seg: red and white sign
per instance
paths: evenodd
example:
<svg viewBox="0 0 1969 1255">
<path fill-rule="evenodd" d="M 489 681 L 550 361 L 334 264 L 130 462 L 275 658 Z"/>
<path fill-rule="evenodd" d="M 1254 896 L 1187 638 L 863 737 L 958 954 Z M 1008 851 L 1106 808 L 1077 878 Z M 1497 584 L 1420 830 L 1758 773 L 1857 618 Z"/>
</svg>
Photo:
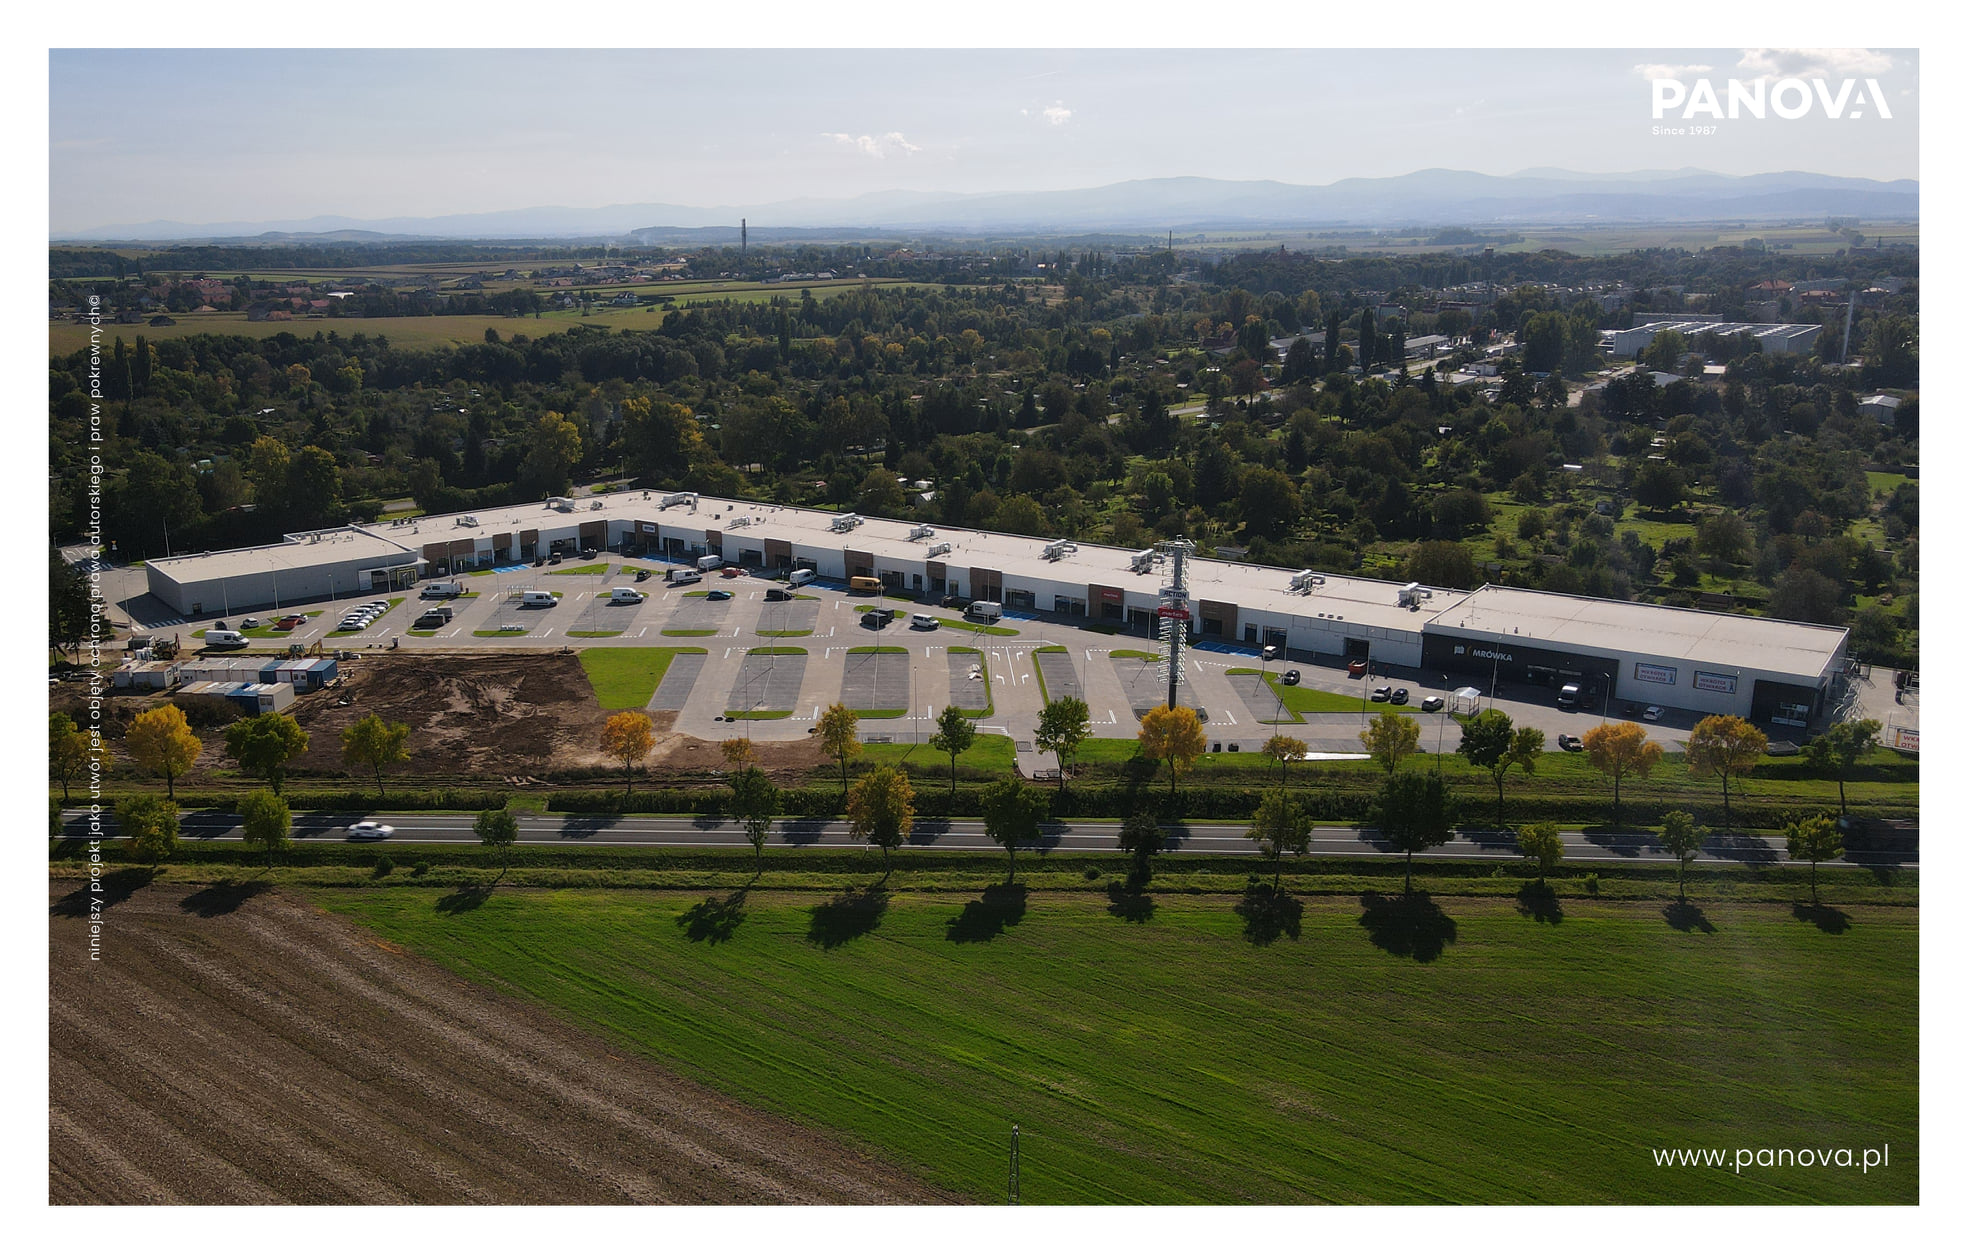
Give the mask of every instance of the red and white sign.
<svg viewBox="0 0 1969 1255">
<path fill-rule="evenodd" d="M 1187 608 L 1179 607 L 1160 607 L 1156 612 L 1156 617 L 1166 619 L 1174 619 L 1187 622 L 1191 619 L 1191 613 Z"/>
</svg>

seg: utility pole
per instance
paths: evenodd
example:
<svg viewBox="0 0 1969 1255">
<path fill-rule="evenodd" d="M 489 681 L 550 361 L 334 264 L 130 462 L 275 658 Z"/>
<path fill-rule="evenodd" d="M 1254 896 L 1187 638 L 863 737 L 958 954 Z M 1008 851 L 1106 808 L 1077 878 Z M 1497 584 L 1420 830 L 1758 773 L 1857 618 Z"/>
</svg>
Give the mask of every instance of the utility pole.
<svg viewBox="0 0 1969 1255">
<path fill-rule="evenodd" d="M 1172 558 L 1171 583 L 1160 590 L 1161 604 L 1157 612 L 1164 638 L 1166 651 L 1164 663 L 1167 686 L 1167 706 L 1173 710 L 1177 707 L 1178 687 L 1183 677 L 1183 657 L 1191 614 L 1185 579 L 1185 560 L 1196 551 L 1195 543 L 1181 537 L 1161 544 L 1157 547 Z"/>
<path fill-rule="evenodd" d="M 1020 1204 L 1019 1126 L 1015 1123 L 1012 1129 L 1010 1149 L 1008 1184 L 1008 1205 L 1015 1206 Z"/>
</svg>

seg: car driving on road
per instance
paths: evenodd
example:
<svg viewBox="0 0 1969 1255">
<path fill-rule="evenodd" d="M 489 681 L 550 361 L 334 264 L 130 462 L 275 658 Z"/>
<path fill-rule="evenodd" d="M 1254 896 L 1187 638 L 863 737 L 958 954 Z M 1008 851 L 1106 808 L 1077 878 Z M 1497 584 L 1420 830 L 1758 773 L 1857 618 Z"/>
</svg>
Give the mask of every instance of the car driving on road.
<svg viewBox="0 0 1969 1255">
<path fill-rule="evenodd" d="M 386 839 L 393 835 L 394 829 L 391 825 L 369 820 L 364 820 L 350 825 L 347 830 L 352 839 L 373 840 Z"/>
</svg>

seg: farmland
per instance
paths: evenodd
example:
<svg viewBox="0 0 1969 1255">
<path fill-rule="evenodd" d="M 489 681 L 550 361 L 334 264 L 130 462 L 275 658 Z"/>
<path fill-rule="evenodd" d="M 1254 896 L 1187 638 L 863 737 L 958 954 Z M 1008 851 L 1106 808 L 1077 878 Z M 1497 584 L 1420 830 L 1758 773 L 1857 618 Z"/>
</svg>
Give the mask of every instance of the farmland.
<svg viewBox="0 0 1969 1255">
<path fill-rule="evenodd" d="M 1259 913 L 1229 896 L 1028 892 L 888 893 L 866 887 L 839 893 L 493 892 L 462 913 L 443 908 L 446 890 L 314 891 L 319 901 L 465 976 L 523 996 L 735 1098 L 841 1135 L 978 1202 L 1002 1197 L 1006 1132 L 1023 1128 L 1025 1202 L 1912 1202 L 1917 1198 L 1915 910 L 1854 906 L 1835 923 L 1773 904 L 1709 904 L 1696 924 L 1654 904 L 1576 900 L 1535 920 L 1510 899 L 1315 896 L 1265 929 Z M 1892 1144 L 1892 1172 L 1657 1170 L 1650 1146 L 1862 1145 Z"/>
</svg>

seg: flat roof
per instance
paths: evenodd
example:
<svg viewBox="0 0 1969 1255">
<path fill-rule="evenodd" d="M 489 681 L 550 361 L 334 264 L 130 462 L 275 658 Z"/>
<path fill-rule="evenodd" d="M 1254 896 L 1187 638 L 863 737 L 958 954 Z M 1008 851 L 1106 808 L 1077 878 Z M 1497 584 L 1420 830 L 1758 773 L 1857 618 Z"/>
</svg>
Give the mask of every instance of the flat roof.
<svg viewBox="0 0 1969 1255">
<path fill-rule="evenodd" d="M 292 539 L 275 544 L 149 560 L 148 564 L 180 583 L 245 576 L 273 571 L 307 568 L 330 562 L 358 562 L 386 565 L 417 560 L 417 551 L 352 526 L 293 535 Z"/>
<path fill-rule="evenodd" d="M 1476 632 L 1507 640 L 1513 636 L 1564 647 L 1684 659 L 1690 663 L 1807 676 L 1821 675 L 1845 639 L 1846 629 L 1779 620 L 1487 585 L 1438 611 L 1432 622 L 1439 630 Z"/>
</svg>

